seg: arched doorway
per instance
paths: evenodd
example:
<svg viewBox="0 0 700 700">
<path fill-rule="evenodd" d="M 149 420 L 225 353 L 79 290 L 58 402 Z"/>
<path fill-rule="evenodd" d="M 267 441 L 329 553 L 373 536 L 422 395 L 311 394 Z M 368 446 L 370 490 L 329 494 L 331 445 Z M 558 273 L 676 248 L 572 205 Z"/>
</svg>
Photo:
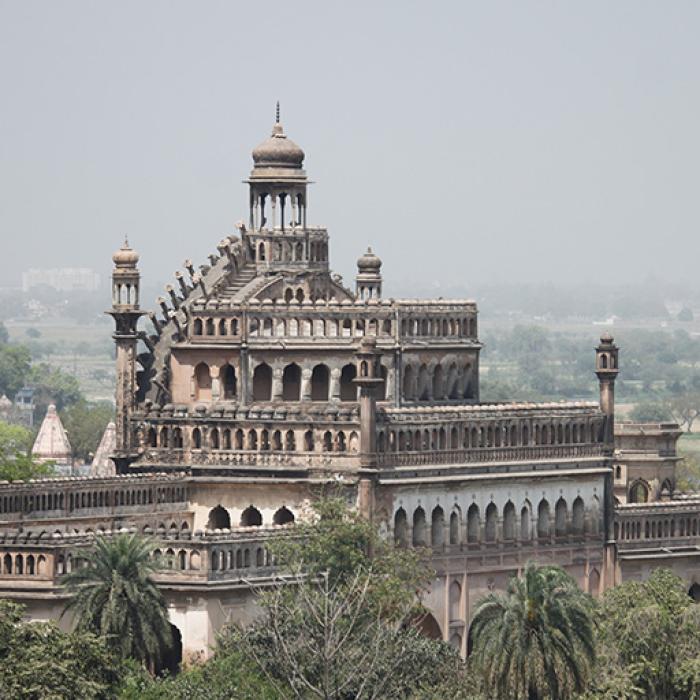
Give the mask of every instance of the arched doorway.
<svg viewBox="0 0 700 700">
<path fill-rule="evenodd" d="M 207 529 L 213 530 L 216 529 L 230 529 L 231 525 L 230 515 L 227 510 L 220 505 L 218 505 L 212 509 L 209 514 L 207 524 Z"/>
<path fill-rule="evenodd" d="M 182 636 L 178 628 L 174 625 L 170 624 L 172 639 L 172 643 L 169 649 L 164 654 L 160 666 L 156 668 L 156 672 L 160 674 L 167 671 L 169 675 L 176 675 L 179 671 L 182 660 L 182 654 L 183 650 L 182 643 Z"/>
</svg>

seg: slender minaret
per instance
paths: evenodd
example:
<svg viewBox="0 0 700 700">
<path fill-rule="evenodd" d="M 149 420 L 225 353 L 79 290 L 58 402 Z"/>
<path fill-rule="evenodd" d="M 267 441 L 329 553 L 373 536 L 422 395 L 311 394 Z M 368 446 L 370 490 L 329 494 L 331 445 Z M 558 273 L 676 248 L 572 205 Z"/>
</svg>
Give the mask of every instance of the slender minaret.
<svg viewBox="0 0 700 700">
<path fill-rule="evenodd" d="M 596 374 L 599 380 L 600 392 L 600 406 L 605 418 L 603 440 L 608 454 L 612 455 L 614 448 L 614 409 L 615 405 L 614 392 L 615 382 L 619 371 L 618 358 L 618 349 L 611 334 L 605 332 L 600 339 L 600 343 L 596 350 Z"/>
<path fill-rule="evenodd" d="M 361 473 L 358 489 L 358 505 L 360 513 L 366 518 L 371 520 L 373 516 L 374 490 L 374 478 L 376 470 L 376 388 L 384 382 L 381 373 L 381 353 L 377 347 L 375 337 L 364 337 L 356 354 L 356 377 L 354 381 L 359 389 L 360 429 L 360 465 Z"/>
<path fill-rule="evenodd" d="M 618 356 L 618 349 L 611 334 L 605 332 L 600 339 L 600 343 L 596 349 L 596 374 L 599 380 L 600 392 L 600 406 L 604 416 L 603 436 L 604 452 L 607 458 L 609 469 L 605 476 L 603 512 L 605 545 L 605 562 L 603 574 L 603 585 L 605 589 L 612 587 L 619 581 L 617 566 L 616 544 L 614 536 L 614 490 L 612 457 L 614 453 L 614 386 L 619 371 Z"/>
<path fill-rule="evenodd" d="M 115 320 L 115 331 L 113 335 L 116 346 L 116 447 L 115 459 L 119 471 L 127 466 L 130 460 L 130 455 L 135 454 L 135 445 L 129 427 L 129 417 L 135 405 L 136 389 L 136 366 L 137 330 L 138 320 L 145 313 L 139 310 L 139 295 L 140 275 L 137 265 L 140 255 L 129 246 L 128 239 L 113 256 L 114 267 L 112 277 L 112 308 L 108 312 Z"/>
</svg>

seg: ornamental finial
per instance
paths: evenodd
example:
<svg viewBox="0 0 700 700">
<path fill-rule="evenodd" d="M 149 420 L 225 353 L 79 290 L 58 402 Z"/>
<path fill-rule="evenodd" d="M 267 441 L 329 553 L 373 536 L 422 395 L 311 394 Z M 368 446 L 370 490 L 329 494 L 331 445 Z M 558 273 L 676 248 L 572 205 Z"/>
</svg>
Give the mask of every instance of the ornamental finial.
<svg viewBox="0 0 700 700">
<path fill-rule="evenodd" d="M 280 123 L 280 104 L 279 99 L 276 104 L 276 123 Z"/>
</svg>

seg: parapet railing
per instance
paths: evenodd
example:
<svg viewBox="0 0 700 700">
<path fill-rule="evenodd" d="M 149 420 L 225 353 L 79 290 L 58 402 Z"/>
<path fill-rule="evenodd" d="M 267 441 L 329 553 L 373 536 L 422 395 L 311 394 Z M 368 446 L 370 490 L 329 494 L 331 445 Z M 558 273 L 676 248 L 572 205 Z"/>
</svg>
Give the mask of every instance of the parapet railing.
<svg viewBox="0 0 700 700">
<path fill-rule="evenodd" d="M 700 543 L 700 499 L 690 501 L 670 501 L 640 504 L 632 504 L 617 506 L 615 510 L 614 529 L 615 539 L 620 550 L 631 550 L 662 546 L 694 546 Z"/>
<path fill-rule="evenodd" d="M 153 538 L 152 556 L 162 560 L 163 568 L 153 577 L 157 582 L 166 586 L 170 583 L 247 580 L 268 577 L 279 568 L 269 548 L 270 539 L 292 534 L 293 524 L 262 529 L 253 527 L 225 530 L 166 533 L 160 532 Z M 15 587 L 18 581 L 31 582 L 57 587 L 63 575 L 80 566 L 83 555 L 98 536 L 109 537 L 117 533 L 109 531 L 100 534 L 58 535 L 37 537 L 20 533 L 0 533 L 0 588 Z M 133 528 L 122 532 L 136 532 Z"/>
</svg>

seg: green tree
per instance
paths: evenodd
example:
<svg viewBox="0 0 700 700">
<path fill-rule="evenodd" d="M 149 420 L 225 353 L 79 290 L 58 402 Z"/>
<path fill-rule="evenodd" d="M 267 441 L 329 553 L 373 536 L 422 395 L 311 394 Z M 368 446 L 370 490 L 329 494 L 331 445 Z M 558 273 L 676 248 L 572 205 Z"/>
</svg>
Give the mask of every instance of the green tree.
<svg viewBox="0 0 700 700">
<path fill-rule="evenodd" d="M 92 549 L 84 553 L 82 565 L 64 576 L 62 582 L 71 596 L 63 613 L 70 611 L 76 616 L 79 630 L 90 631 L 103 637 L 109 647 L 122 658 L 130 657 L 143 662 L 152 669 L 159 666 L 165 653 L 173 642 L 164 599 L 151 577 L 163 564 L 151 557 L 152 543 L 139 535 L 123 533 L 113 537 L 98 537 Z"/>
<path fill-rule="evenodd" d="M 127 664 L 128 670 L 116 695 L 121 700 L 284 700 L 259 670 L 256 665 L 238 650 L 223 650 L 216 648 L 213 657 L 205 662 L 194 664 L 174 676 L 154 677 L 144 670 L 142 666 Z"/>
<path fill-rule="evenodd" d="M 433 577 L 433 571 L 429 568 L 426 550 L 398 548 L 381 536 L 376 526 L 350 507 L 342 497 L 335 495 L 323 495 L 313 503 L 314 516 L 310 521 L 295 524 L 294 537 L 282 536 L 271 544 L 272 551 L 292 574 L 302 571 L 312 576 L 326 575 L 331 585 L 348 580 L 359 570 L 375 572 L 368 597 L 370 602 L 383 610 L 384 616 L 403 613 L 407 606 L 419 607 L 419 594 L 426 589 Z"/>
<path fill-rule="evenodd" d="M 549 566 L 538 567 L 530 562 L 521 576 L 511 578 L 506 593 L 492 593 L 483 598 L 478 605 L 470 629 L 473 644 L 472 661 L 481 672 L 489 697 L 536 700 L 544 699 L 563 700 L 586 688 L 595 657 L 592 599 L 580 591 L 575 581 L 560 568 Z"/>
<path fill-rule="evenodd" d="M 59 411 L 69 406 L 84 400 L 78 381 L 74 376 L 47 364 L 32 365 L 28 381 L 35 389 L 34 401 L 36 406 L 35 414 L 39 419 L 43 418 L 49 404 L 54 403 Z"/>
<path fill-rule="evenodd" d="M 253 660 L 277 690 L 279 697 L 316 698 L 320 700 L 354 700 L 410 697 L 421 688 L 433 687 L 449 674 L 457 674 L 462 663 L 455 651 L 442 642 L 427 639 L 410 626 L 400 625 L 396 601 L 382 600 L 390 605 L 387 611 L 377 606 L 377 599 L 372 599 L 374 571 L 360 569 L 351 577 L 344 577 L 331 586 L 328 575 L 312 577 L 302 573 L 288 577 L 259 598 L 265 615 L 245 631 L 232 627 L 220 643 L 223 648 L 241 649 Z M 413 607 L 405 600 L 404 620 Z"/>
<path fill-rule="evenodd" d="M 604 681 L 615 678 L 622 679 L 624 694 L 615 695 L 616 698 L 635 698 L 651 700 L 690 700 L 699 697 L 700 687 L 700 607 L 694 604 L 683 581 L 669 570 L 655 569 L 645 582 L 626 582 L 606 592 L 602 600 L 599 612 L 597 641 L 599 666 L 596 676 Z M 598 698 L 605 689 L 604 683 L 593 683 L 589 697 Z"/>
<path fill-rule="evenodd" d="M 82 400 L 61 411 L 61 419 L 69 437 L 74 457 L 87 461 L 90 454 L 94 455 L 107 424 L 114 419 L 114 407 L 108 402 L 101 402 L 89 403 Z"/>
<path fill-rule="evenodd" d="M 668 421 L 672 420 L 671 412 L 666 404 L 659 400 L 646 400 L 639 403 L 635 404 L 629 415 L 630 420 L 640 423 L 651 423 Z"/>
<path fill-rule="evenodd" d="M 68 700 L 72 698 L 103 699 L 112 697 L 111 690 L 119 678 L 120 668 L 118 662 L 109 651 L 103 640 L 88 632 L 64 633 L 52 622 L 22 622 L 24 607 L 6 600 L 0 600 L 0 697 L 21 700 Z"/>
<path fill-rule="evenodd" d="M 29 350 L 24 346 L 0 344 L 0 394 L 3 393 L 10 397 L 14 397 L 18 390 L 23 387 L 29 378 L 31 358 Z"/>
<path fill-rule="evenodd" d="M 51 473 L 52 463 L 42 463 L 34 460 L 30 452 L 32 444 L 32 433 L 27 429 L 23 427 L 0 422 L 0 479 L 10 481 L 20 481 L 47 476 Z"/>
</svg>

